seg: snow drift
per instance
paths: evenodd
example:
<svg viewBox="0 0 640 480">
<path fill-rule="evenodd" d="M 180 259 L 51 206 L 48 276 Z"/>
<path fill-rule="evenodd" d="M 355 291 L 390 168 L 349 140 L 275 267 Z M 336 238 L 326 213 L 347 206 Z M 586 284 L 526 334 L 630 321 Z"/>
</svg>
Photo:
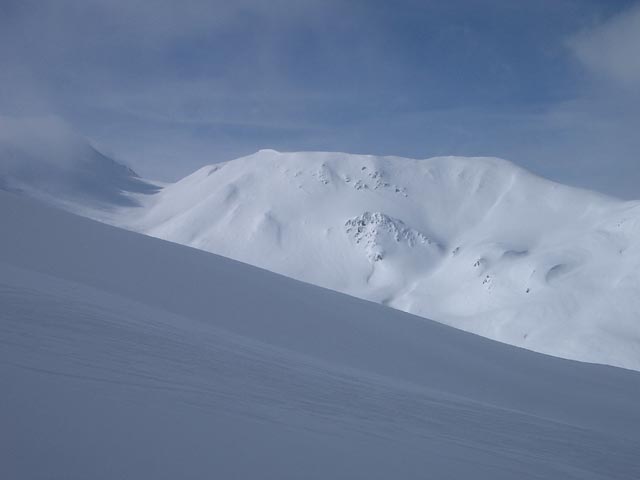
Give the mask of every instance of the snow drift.
<svg viewBox="0 0 640 480">
<path fill-rule="evenodd" d="M 557 359 L 492 341 L 392 309 L 296 281 L 228 259 L 101 224 L 0 191 L 0 385 L 0 477 L 11 478 L 297 478 L 581 479 L 627 479 L 640 477 L 640 405 L 640 375 L 634 371 Z M 389 229 L 407 242 L 406 227 L 394 222 Z M 429 245 L 416 236 L 414 248 Z M 367 221 L 388 222 L 381 217 L 369 216 Z"/>
</svg>

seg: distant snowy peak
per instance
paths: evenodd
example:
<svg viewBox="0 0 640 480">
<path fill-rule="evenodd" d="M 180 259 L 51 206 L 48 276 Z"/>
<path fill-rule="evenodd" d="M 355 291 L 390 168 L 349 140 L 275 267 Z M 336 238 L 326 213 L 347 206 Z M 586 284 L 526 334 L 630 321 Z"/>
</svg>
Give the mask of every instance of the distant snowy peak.
<svg viewBox="0 0 640 480">
<path fill-rule="evenodd" d="M 259 198 L 263 201 L 264 211 L 286 210 L 286 217 L 305 214 L 302 205 L 319 213 L 332 206 L 336 215 L 343 214 L 342 224 L 349 219 L 367 212 L 380 212 L 406 223 L 417 231 L 430 232 L 447 239 L 464 233 L 501 214 L 501 228 L 509 229 L 514 217 L 529 217 L 529 225 L 519 222 L 519 228 L 525 227 L 521 234 L 540 233 L 540 223 L 556 222 L 561 225 L 594 214 L 596 210 L 617 202 L 601 195 L 560 185 L 536 176 L 507 161 L 495 158 L 438 157 L 424 160 L 326 152 L 281 153 L 271 150 L 264 150 L 249 156 L 221 164 L 205 167 L 167 188 L 149 204 L 163 206 L 154 209 L 153 215 L 168 220 L 174 216 L 188 216 L 219 202 L 229 206 L 236 205 L 238 214 Z M 215 213 L 199 220 L 212 221 L 217 218 Z"/>
</svg>

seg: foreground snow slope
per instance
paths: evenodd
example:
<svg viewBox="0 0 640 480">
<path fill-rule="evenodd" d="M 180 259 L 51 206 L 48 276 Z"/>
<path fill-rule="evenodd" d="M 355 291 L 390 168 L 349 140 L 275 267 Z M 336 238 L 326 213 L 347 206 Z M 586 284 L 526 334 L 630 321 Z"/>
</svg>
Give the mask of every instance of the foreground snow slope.
<svg viewBox="0 0 640 480">
<path fill-rule="evenodd" d="M 341 292 L 372 300 L 494 339 L 557 356 L 640 369 L 640 203 L 624 202 L 549 182 L 500 159 L 447 157 L 422 160 L 329 153 L 283 153 L 263 151 L 245 158 L 206 167 L 144 200 L 144 207 L 122 211 L 112 222 L 144 233 L 216 253 Z"/>
<path fill-rule="evenodd" d="M 640 375 L 632 371 L 559 359 L 498 343 L 392 309 L 299 282 L 225 258 L 104 225 L 0 192 L 0 435 L 0 478 L 267 478 L 610 479 L 640 478 Z"/>
</svg>

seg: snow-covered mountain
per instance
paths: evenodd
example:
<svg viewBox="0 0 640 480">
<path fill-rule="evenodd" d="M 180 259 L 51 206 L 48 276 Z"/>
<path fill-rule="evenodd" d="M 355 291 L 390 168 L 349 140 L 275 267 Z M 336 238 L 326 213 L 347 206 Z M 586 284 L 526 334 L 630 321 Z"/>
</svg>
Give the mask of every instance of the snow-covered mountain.
<svg viewBox="0 0 640 480">
<path fill-rule="evenodd" d="M 20 191 L 101 221 L 215 253 L 311 283 L 373 301 L 504 342 L 553 355 L 640 370 L 640 202 L 626 202 L 544 180 L 502 159 L 444 157 L 424 160 L 331 153 L 283 153 L 267 150 L 234 161 L 208 166 L 158 192 L 159 184 L 139 179 L 133 171 L 98 152 L 84 141 L 56 123 L 3 121 L 0 131 L 0 189 Z"/>
<path fill-rule="evenodd" d="M 640 202 L 625 202 L 544 180 L 502 159 L 445 157 L 424 160 L 331 153 L 282 153 L 266 150 L 244 158 L 203 168 L 155 195 L 141 199 L 143 208 L 123 209 L 111 222 L 140 232 L 226 256 L 298 279 L 403 310 L 513 345 L 567 358 L 640 369 Z"/>
<path fill-rule="evenodd" d="M 243 478 L 286 479 L 386 479 L 390 478 L 620 480 L 640 478 L 640 373 L 554 358 L 492 341 L 369 302 L 309 285 L 221 257 L 98 223 L 0 191 L 0 463 L 0 479 L 160 479 Z M 396 221 L 388 226 L 401 241 L 401 249 L 429 248 L 427 232 L 415 233 Z M 362 218 L 368 222 L 383 218 L 372 215 Z"/>
</svg>

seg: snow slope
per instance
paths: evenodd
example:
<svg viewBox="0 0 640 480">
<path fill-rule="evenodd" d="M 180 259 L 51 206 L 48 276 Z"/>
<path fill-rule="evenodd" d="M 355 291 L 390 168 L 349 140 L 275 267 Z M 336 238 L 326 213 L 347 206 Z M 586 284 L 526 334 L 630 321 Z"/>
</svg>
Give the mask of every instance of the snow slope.
<svg viewBox="0 0 640 480">
<path fill-rule="evenodd" d="M 140 478 L 321 478 L 628 479 L 640 477 L 640 373 L 550 357 L 492 341 L 386 307 L 299 282 L 228 259 L 101 224 L 0 191 L 0 400 L 0 478 Z"/>
<path fill-rule="evenodd" d="M 144 208 L 124 209 L 111 222 L 150 235 L 213 252 L 301 280 L 397 308 L 503 342 L 562 357 L 640 369 L 640 202 L 625 202 L 550 182 L 500 159 L 443 157 L 424 160 L 329 153 L 280 153 L 268 150 L 237 160 L 205 167 L 143 201 Z"/>
</svg>

